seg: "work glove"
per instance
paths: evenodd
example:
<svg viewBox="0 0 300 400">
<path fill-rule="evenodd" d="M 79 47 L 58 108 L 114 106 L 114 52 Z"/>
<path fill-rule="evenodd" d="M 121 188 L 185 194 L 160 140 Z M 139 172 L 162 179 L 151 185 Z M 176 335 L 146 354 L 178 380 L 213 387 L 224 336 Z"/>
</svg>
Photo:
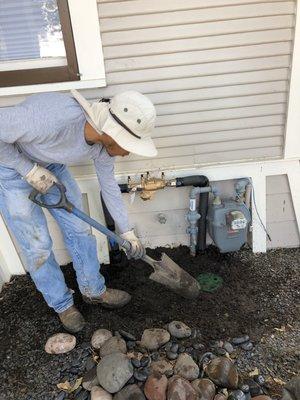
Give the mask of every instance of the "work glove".
<svg viewBox="0 0 300 400">
<path fill-rule="evenodd" d="M 50 171 L 43 167 L 38 165 L 39 164 L 35 164 L 34 166 L 25 177 L 26 181 L 33 187 L 38 191 L 43 194 L 46 194 L 48 190 L 52 187 L 55 182 L 57 182 L 57 178 Z"/>
<path fill-rule="evenodd" d="M 133 229 L 120 235 L 123 239 L 127 240 L 131 245 L 131 250 L 129 251 L 126 250 L 127 257 L 130 259 L 131 258 L 138 259 L 143 258 L 146 254 L 146 252 L 144 247 L 141 242 L 136 236 Z"/>
</svg>

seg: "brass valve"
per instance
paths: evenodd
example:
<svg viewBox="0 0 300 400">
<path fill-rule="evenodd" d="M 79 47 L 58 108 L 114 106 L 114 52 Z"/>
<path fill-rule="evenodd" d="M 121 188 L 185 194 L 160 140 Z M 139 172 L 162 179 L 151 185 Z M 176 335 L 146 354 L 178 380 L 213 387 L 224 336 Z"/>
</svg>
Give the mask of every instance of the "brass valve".
<svg viewBox="0 0 300 400">
<path fill-rule="evenodd" d="M 165 188 L 167 185 L 167 183 L 164 176 L 164 173 L 162 173 L 161 178 L 150 177 L 148 171 L 145 178 L 145 176 L 141 174 L 141 180 L 139 184 L 135 184 L 131 182 L 130 177 L 128 180 L 128 184 L 132 192 L 137 190 L 141 192 L 140 195 L 141 199 L 146 201 L 152 199 L 156 191 Z"/>
</svg>

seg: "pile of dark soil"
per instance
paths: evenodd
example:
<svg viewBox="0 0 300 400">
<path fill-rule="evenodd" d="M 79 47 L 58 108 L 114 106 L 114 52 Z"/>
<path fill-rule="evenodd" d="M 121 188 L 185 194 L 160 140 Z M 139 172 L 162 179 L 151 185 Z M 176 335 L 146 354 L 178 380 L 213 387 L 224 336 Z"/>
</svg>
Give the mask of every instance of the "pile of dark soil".
<svg viewBox="0 0 300 400">
<path fill-rule="evenodd" d="M 131 262 L 130 266 L 121 271 L 105 266 L 103 272 L 107 279 L 108 286 L 125 290 L 131 293 L 133 297 L 132 302 L 122 310 L 110 311 L 83 303 L 79 294 L 73 269 L 69 266 L 63 268 L 69 286 L 75 290 L 75 301 L 87 321 L 87 328 L 77 336 L 77 346 L 71 353 L 60 355 L 49 355 L 43 350 L 48 336 L 63 331 L 54 312 L 48 308 L 28 276 L 18 276 L 5 286 L 0 296 L 0 400 L 51 400 L 59 393 L 56 384 L 73 375 L 74 379 L 82 374 L 84 367 L 83 357 L 86 355 L 92 333 L 100 327 L 114 331 L 123 329 L 139 337 L 145 328 L 160 327 L 173 320 L 181 320 L 191 327 L 200 329 L 203 338 L 202 343 L 207 345 L 211 340 L 227 339 L 248 334 L 255 346 L 254 351 L 242 353 L 237 363 L 240 373 L 245 374 L 256 368 L 271 381 L 274 398 L 280 398 L 280 381 L 288 381 L 299 369 L 299 306 L 300 284 L 299 279 L 300 249 L 289 249 L 270 251 L 266 254 L 255 255 L 249 250 L 222 255 L 212 246 L 202 255 L 192 258 L 187 247 L 180 247 L 175 249 L 160 249 L 149 251 L 150 255 L 158 258 L 161 251 L 165 251 L 176 262 L 196 277 L 202 272 L 210 272 L 220 275 L 223 279 L 223 286 L 213 293 L 202 293 L 196 301 L 182 299 L 147 278 L 151 271 L 149 266 L 139 261 Z"/>
</svg>

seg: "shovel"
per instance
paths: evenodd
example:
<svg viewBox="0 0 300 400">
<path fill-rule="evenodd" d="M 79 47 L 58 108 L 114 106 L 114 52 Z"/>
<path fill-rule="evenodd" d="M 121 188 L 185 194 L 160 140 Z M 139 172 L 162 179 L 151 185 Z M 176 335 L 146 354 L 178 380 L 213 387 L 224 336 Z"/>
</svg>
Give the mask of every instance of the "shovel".
<svg viewBox="0 0 300 400">
<path fill-rule="evenodd" d="M 193 299 L 197 298 L 200 292 L 200 288 L 198 283 L 194 278 L 181 268 L 164 253 L 163 253 L 160 261 L 157 261 L 146 255 L 141 259 L 152 267 L 154 271 L 149 278 L 154 281 L 167 287 L 174 292 L 183 297 L 189 299 Z M 66 197 L 66 189 L 64 185 L 60 183 L 53 183 L 59 189 L 60 195 L 60 199 L 58 203 L 54 204 L 43 203 L 39 197 L 41 193 L 34 189 L 29 195 L 29 199 L 40 206 L 49 209 L 63 209 L 73 214 L 116 242 L 127 251 L 130 251 L 131 247 L 130 243 L 105 227 L 74 206 Z"/>
</svg>

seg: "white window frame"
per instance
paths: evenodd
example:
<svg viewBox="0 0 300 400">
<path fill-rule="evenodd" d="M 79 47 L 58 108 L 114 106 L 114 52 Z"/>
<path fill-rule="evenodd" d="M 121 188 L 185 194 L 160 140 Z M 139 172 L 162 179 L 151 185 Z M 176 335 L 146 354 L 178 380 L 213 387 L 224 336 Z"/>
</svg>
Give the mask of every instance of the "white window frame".
<svg viewBox="0 0 300 400">
<path fill-rule="evenodd" d="M 68 90 L 73 89 L 81 89 L 98 87 L 102 87 L 106 86 L 105 70 L 100 31 L 98 9 L 97 4 L 97 0 L 67 0 L 69 5 L 70 15 L 75 45 L 80 76 L 80 80 L 76 81 L 30 85 L 7 87 L 0 88 L 0 96 L 7 96 L 52 91 Z"/>
</svg>

